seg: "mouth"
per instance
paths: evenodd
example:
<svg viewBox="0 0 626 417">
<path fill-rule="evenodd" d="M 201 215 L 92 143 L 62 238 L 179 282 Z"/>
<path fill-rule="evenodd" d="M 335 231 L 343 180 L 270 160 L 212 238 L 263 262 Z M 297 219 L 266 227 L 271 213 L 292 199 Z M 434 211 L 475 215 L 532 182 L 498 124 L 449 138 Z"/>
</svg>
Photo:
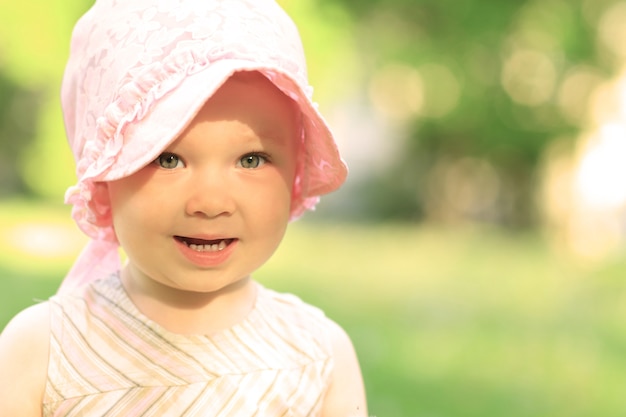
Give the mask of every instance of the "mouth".
<svg viewBox="0 0 626 417">
<path fill-rule="evenodd" d="M 198 252 L 218 252 L 222 251 L 235 241 L 235 239 L 222 239 L 208 240 L 196 238 L 192 238 L 183 236 L 174 236 L 174 239 L 191 249 Z"/>
</svg>

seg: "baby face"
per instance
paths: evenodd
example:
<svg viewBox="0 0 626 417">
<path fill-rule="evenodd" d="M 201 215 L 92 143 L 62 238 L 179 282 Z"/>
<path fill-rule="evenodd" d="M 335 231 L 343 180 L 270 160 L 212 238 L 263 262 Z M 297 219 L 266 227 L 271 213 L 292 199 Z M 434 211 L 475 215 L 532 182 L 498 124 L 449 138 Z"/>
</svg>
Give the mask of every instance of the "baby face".
<svg viewBox="0 0 626 417">
<path fill-rule="evenodd" d="M 230 78 L 207 102 L 183 133 L 156 160 L 133 175 L 108 183 L 108 192 L 116 235 L 128 258 L 127 269 L 132 277 L 157 283 L 165 288 L 196 292 L 211 292 L 218 291 L 247 277 L 271 256 L 281 241 L 289 219 L 291 195 L 295 175 L 300 133 L 299 116 L 295 104 L 259 73 L 239 73 Z"/>
</svg>

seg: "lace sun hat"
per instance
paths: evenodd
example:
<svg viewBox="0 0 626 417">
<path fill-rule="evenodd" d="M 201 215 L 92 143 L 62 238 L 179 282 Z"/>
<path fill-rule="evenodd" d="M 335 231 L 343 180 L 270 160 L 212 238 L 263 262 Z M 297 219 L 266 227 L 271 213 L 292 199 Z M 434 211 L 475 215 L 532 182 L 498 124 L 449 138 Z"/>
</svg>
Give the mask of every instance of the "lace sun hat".
<svg viewBox="0 0 626 417">
<path fill-rule="evenodd" d="M 320 195 L 334 191 L 345 181 L 347 169 L 340 156 L 331 132 L 312 99 L 312 89 L 308 83 L 305 58 L 297 28 L 287 14 L 272 0 L 98 0 L 77 23 L 72 34 L 70 54 L 63 79 L 61 98 L 68 140 L 75 158 L 78 183 L 67 190 L 65 201 L 73 205 L 72 216 L 79 226 L 91 239 L 66 277 L 59 291 L 68 292 L 106 274 L 115 272 L 120 266 L 117 241 L 112 225 L 101 220 L 108 217 L 110 208 L 98 204 L 92 199 L 96 183 L 116 180 L 132 174 L 152 161 L 177 138 L 215 91 L 233 74 L 240 71 L 258 71 L 298 104 L 302 115 L 301 144 L 292 196 L 291 218 L 295 219 L 316 205 Z"/>
</svg>

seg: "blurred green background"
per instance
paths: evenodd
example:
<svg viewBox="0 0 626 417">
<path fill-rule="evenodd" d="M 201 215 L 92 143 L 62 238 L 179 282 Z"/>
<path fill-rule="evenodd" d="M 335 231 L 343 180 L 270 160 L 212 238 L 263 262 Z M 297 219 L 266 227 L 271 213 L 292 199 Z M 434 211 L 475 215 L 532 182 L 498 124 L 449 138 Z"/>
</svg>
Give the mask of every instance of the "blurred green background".
<svg viewBox="0 0 626 417">
<path fill-rule="evenodd" d="M 352 337 L 362 363 L 371 415 L 418 417 L 525 416 L 623 416 L 626 412 L 626 354 L 626 295 L 624 243 L 626 234 L 626 83 L 624 75 L 626 52 L 626 2 L 613 0 L 284 0 L 280 1 L 299 26 L 305 46 L 315 96 L 336 133 L 341 150 L 352 171 L 344 189 L 323 199 L 318 209 L 293 225 L 277 254 L 256 276 L 266 285 L 300 295 L 343 325 Z M 58 95 L 72 26 L 92 2 L 51 0 L 27 3 L 0 1 L 0 329 L 19 310 L 52 294 L 85 241 L 62 204 L 64 190 L 73 183 L 74 163 L 65 141 Z"/>
</svg>

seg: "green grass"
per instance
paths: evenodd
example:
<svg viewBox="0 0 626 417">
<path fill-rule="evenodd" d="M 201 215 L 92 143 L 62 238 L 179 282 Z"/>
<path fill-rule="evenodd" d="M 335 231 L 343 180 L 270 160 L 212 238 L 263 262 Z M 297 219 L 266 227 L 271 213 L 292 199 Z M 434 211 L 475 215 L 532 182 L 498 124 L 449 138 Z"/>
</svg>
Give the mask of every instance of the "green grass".
<svg viewBox="0 0 626 417">
<path fill-rule="evenodd" d="M 626 374 L 623 370 L 626 364 L 626 259 L 613 259 L 602 264 L 584 265 L 553 252 L 537 234 L 506 234 L 496 231 L 469 229 L 446 230 L 398 225 L 367 226 L 295 223 L 275 256 L 258 273 L 256 278 L 269 287 L 294 293 L 322 308 L 349 332 L 359 355 L 367 387 L 371 415 L 401 417 L 573 417 L 622 416 L 626 407 Z M 56 260 L 24 261 L 14 249 L 11 258 L 0 254 L 0 272 L 5 278 L 0 281 L 0 329 L 19 309 L 53 293 L 74 254 Z M 67 215 L 65 209 L 42 212 L 12 209 L 11 217 L 0 208 L 0 225 L 4 230 L 8 224 L 45 218 L 56 221 Z M 0 253 L 11 252 L 11 243 L 0 237 Z"/>
</svg>

